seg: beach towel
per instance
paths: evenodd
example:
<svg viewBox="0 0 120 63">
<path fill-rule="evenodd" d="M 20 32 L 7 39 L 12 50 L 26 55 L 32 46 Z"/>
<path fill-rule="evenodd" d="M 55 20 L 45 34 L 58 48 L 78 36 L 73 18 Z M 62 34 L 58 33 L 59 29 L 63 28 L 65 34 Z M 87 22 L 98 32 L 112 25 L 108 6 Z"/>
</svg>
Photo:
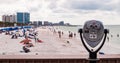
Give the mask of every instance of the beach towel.
<svg viewBox="0 0 120 63">
<path fill-rule="evenodd" d="M 37 42 L 42 43 L 43 41 L 39 39 L 37 39 Z"/>
</svg>

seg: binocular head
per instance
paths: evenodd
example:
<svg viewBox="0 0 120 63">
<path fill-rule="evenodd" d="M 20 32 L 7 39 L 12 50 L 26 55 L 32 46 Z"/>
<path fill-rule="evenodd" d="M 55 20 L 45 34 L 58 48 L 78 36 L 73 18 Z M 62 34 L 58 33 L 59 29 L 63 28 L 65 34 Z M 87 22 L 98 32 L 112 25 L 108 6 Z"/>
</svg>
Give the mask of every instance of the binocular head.
<svg viewBox="0 0 120 63">
<path fill-rule="evenodd" d="M 84 38 L 87 43 L 88 44 L 92 47 L 94 48 L 95 47 L 100 43 L 104 35 L 104 28 L 102 22 L 94 20 L 89 20 L 91 21 L 87 21 L 84 25 L 83 30 L 82 28 L 83 36 Z"/>
</svg>

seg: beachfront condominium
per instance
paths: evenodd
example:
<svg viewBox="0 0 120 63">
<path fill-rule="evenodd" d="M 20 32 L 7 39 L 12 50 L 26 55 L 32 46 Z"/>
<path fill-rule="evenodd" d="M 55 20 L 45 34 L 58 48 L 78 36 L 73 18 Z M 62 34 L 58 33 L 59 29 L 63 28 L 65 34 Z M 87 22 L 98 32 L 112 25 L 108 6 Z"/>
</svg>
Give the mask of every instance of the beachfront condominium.
<svg viewBox="0 0 120 63">
<path fill-rule="evenodd" d="M 12 14 L 14 15 L 2 15 L 2 21 L 5 22 L 16 22 L 16 15 Z"/>
<path fill-rule="evenodd" d="M 28 24 L 30 21 L 30 13 L 26 12 L 17 12 L 17 22 L 19 23 L 23 23 Z"/>
<path fill-rule="evenodd" d="M 32 22 L 33 25 L 36 26 L 42 26 L 42 21 L 36 21 Z"/>
<path fill-rule="evenodd" d="M 52 22 L 44 21 L 44 26 L 48 26 L 52 25 Z"/>
<path fill-rule="evenodd" d="M 15 14 L 11 15 L 10 16 L 10 22 L 17 22 L 17 18 Z"/>
</svg>

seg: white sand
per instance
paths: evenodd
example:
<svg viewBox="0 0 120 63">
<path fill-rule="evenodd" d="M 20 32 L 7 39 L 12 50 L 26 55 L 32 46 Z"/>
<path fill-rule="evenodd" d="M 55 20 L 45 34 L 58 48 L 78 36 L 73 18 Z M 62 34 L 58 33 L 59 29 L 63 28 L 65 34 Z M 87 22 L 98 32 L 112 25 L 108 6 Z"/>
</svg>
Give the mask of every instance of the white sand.
<svg viewBox="0 0 120 63">
<path fill-rule="evenodd" d="M 77 36 L 74 38 L 70 39 L 69 40 L 68 35 L 67 33 L 63 33 L 65 34 L 60 38 L 59 38 L 57 33 L 55 34 L 47 28 L 46 29 L 38 28 L 35 30 L 39 31 L 38 34 L 38 38 L 44 42 L 42 43 L 35 43 L 35 41 L 36 40 L 32 39 L 31 38 L 32 42 L 30 42 L 34 44 L 34 47 L 32 47 L 28 48 L 32 51 L 28 53 L 23 53 L 19 52 L 24 50 L 22 50 L 23 44 L 19 43 L 21 41 L 25 38 L 21 37 L 17 38 L 19 39 L 11 39 L 11 36 L 9 35 L 5 35 L 4 33 L 0 34 L 0 55 L 4 55 L 2 54 L 9 55 L 35 55 L 37 53 L 39 55 L 45 55 L 43 54 L 48 55 L 82 55 L 86 54 L 84 55 L 88 54 L 88 53 L 84 47 L 83 46 L 80 40 L 79 35 L 78 33 Z M 105 44 L 101 51 L 105 53 L 106 54 L 118 54 L 120 53 L 119 49 L 120 51 L 120 49 L 112 47 L 108 45 L 107 44 L 109 43 L 106 43 L 106 46 Z M 68 45 L 67 41 L 71 42 Z"/>
</svg>

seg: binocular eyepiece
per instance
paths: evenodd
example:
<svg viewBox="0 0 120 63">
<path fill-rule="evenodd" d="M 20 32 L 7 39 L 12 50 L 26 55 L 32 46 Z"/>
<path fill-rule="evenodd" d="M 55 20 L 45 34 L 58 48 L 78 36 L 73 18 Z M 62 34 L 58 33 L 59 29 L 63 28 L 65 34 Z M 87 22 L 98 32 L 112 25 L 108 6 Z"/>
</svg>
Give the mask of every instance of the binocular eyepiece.
<svg viewBox="0 0 120 63">
<path fill-rule="evenodd" d="M 104 34 L 108 33 L 108 30 L 106 29 L 104 29 L 102 22 L 94 20 L 89 20 L 91 21 L 88 21 L 84 24 L 83 29 L 79 29 L 79 31 L 78 32 L 82 34 L 84 35 L 82 35 L 85 40 L 89 46 L 93 47 L 93 48 L 97 46 L 101 41 L 104 35 Z"/>
</svg>

